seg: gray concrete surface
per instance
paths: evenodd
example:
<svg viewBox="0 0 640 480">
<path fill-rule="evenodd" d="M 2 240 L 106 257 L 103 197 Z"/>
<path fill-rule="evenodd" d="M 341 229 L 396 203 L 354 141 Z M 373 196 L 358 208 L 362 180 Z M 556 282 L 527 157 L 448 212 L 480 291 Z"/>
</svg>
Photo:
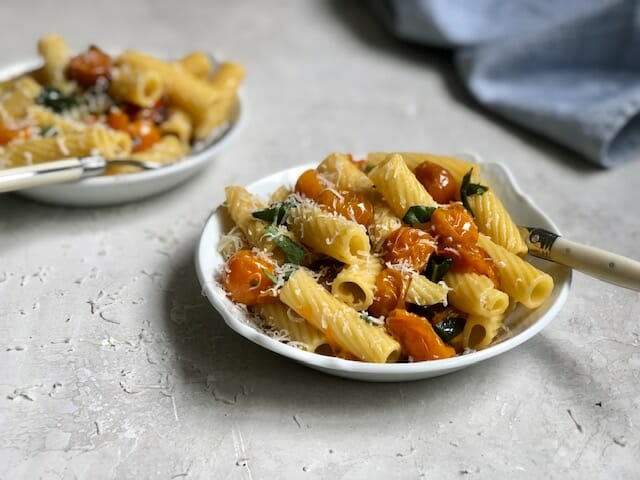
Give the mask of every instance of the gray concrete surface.
<svg viewBox="0 0 640 480">
<path fill-rule="evenodd" d="M 230 331 L 200 292 L 193 265 L 194 247 L 205 219 L 222 198 L 224 184 L 246 184 L 270 172 L 302 163 L 319 161 L 331 151 L 408 150 L 451 152 L 470 149 L 509 166 L 525 189 L 570 238 L 638 258 L 640 238 L 640 160 L 607 172 L 585 166 L 573 154 L 479 110 L 460 86 L 446 53 L 404 45 L 387 36 L 359 2 L 319 1 L 143 1 L 77 2 L 9 1 L 0 3 L 0 64 L 34 55 L 37 36 L 52 30 L 62 34 L 76 50 L 92 44 L 180 54 L 199 47 L 246 64 L 250 119 L 238 142 L 197 178 L 173 191 L 137 204 L 98 209 L 68 209 L 38 204 L 14 195 L 0 195 L 0 478 L 89 479 L 151 478 L 284 479 L 461 478 L 638 478 L 640 443 L 640 295 L 576 274 L 568 303 L 547 329 L 527 343 L 503 355 L 457 373 L 431 380 L 400 384 L 370 384 L 334 378 L 300 366 L 257 347 Z"/>
</svg>

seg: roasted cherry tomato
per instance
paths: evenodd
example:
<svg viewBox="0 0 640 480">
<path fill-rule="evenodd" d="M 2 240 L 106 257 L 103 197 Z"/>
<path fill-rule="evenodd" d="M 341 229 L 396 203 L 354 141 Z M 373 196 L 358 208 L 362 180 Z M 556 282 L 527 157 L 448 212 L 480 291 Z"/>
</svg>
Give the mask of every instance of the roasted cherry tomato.
<svg viewBox="0 0 640 480">
<path fill-rule="evenodd" d="M 451 266 L 451 271 L 459 273 L 475 273 L 486 276 L 491 279 L 495 286 L 499 289 L 499 276 L 492 258 L 481 248 L 477 246 L 467 244 L 453 243 L 439 248 L 438 255 L 442 257 L 451 258 L 454 260 Z"/>
<path fill-rule="evenodd" d="M 29 136 L 29 126 L 23 126 L 20 127 L 16 126 L 12 126 L 0 125 L 0 146 L 4 146 L 14 140 L 19 139 L 27 139 Z"/>
<path fill-rule="evenodd" d="M 95 46 L 91 46 L 87 51 L 70 59 L 66 70 L 67 78 L 75 81 L 84 88 L 88 88 L 96 84 L 98 78 L 102 77 L 108 80 L 111 78 L 111 71 L 113 67 L 113 62 L 110 56 Z"/>
<path fill-rule="evenodd" d="M 436 243 L 434 238 L 428 233 L 420 229 L 409 227 L 400 227 L 391 233 L 385 241 L 383 248 L 385 252 L 385 261 L 395 264 L 405 264 L 416 272 L 422 272 L 426 267 L 430 256 L 435 249 Z"/>
<path fill-rule="evenodd" d="M 426 319 L 402 309 L 396 309 L 391 312 L 386 320 L 386 327 L 388 331 L 400 344 L 405 355 L 412 361 L 420 361 L 433 360 L 454 357 L 456 353 L 455 349 L 447 344 L 437 335 L 429 321 Z"/>
<path fill-rule="evenodd" d="M 241 250 L 229 258 L 222 274 L 222 284 L 231 299 L 235 302 L 244 304 L 248 306 L 273 302 L 277 300 L 276 293 L 270 289 L 274 285 L 265 272 L 274 275 L 275 265 L 260 257 L 250 250 Z"/>
<path fill-rule="evenodd" d="M 373 219 L 373 205 L 364 195 L 356 192 L 346 191 L 341 191 L 337 192 L 332 189 L 324 189 L 316 198 L 317 203 L 324 206 L 330 211 L 338 214 L 365 226 L 366 227 L 370 225 Z"/>
<path fill-rule="evenodd" d="M 110 110 L 107 118 L 107 124 L 112 128 L 116 130 L 123 131 L 127 132 L 130 124 L 129 116 L 125 112 L 120 109 L 115 108 Z"/>
<path fill-rule="evenodd" d="M 316 170 L 310 169 L 302 173 L 298 179 L 295 186 L 295 192 L 310 199 L 315 200 L 326 188 L 326 183 L 319 175 Z"/>
<path fill-rule="evenodd" d="M 161 135 L 157 126 L 149 120 L 140 119 L 131 123 L 128 128 L 128 132 L 133 141 L 133 147 L 132 151 L 136 152 L 148 149 L 161 139 Z"/>
<path fill-rule="evenodd" d="M 368 310 L 370 314 L 377 317 L 386 316 L 393 310 L 404 305 L 404 300 L 407 282 L 404 276 L 400 271 L 390 268 L 386 268 L 376 278 L 373 303 Z"/>
<path fill-rule="evenodd" d="M 431 195 L 435 201 L 441 204 L 445 204 L 456 199 L 458 195 L 459 187 L 457 183 L 449 171 L 441 166 L 431 162 L 425 161 L 417 166 L 414 171 L 415 176 Z"/>
<path fill-rule="evenodd" d="M 163 100 L 164 99 L 159 99 L 155 104 L 149 107 L 143 107 L 130 103 L 123 103 L 123 109 L 130 119 L 136 120 L 141 119 L 149 120 L 157 125 L 164 122 L 168 117 L 168 110 Z"/>
<path fill-rule="evenodd" d="M 436 237 L 438 241 L 438 256 L 454 259 L 450 271 L 463 273 L 470 272 L 485 275 L 491 279 L 495 285 L 499 287 L 499 277 L 493 261 L 487 253 L 476 245 L 478 238 L 478 229 L 470 213 L 460 203 L 451 203 L 448 207 L 438 208 L 432 215 L 430 221 L 430 230 Z"/>
<path fill-rule="evenodd" d="M 466 210 L 462 204 L 456 203 L 450 203 L 448 206 L 436 209 L 433 213 L 430 220 L 430 231 L 437 237 L 440 244 L 446 244 L 461 243 L 471 245 L 476 245 L 478 238 L 478 229 L 470 213 Z"/>
</svg>

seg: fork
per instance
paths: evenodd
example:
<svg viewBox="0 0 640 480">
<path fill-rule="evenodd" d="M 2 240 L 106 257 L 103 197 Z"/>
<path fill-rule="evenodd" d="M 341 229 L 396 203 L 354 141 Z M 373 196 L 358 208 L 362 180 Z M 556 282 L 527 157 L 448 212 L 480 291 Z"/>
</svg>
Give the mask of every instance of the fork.
<svg viewBox="0 0 640 480">
<path fill-rule="evenodd" d="M 640 292 L 640 262 L 605 250 L 571 241 L 545 229 L 534 227 L 519 227 L 520 233 L 528 248 L 528 253 L 534 256 L 555 262 L 572 268 L 604 281 Z"/>
<path fill-rule="evenodd" d="M 17 167 L 0 170 L 0 193 L 24 189 L 47 184 L 70 182 L 103 174 L 108 165 L 129 165 L 138 167 L 144 170 L 154 170 L 165 166 L 159 163 L 132 159 L 124 159 L 108 160 L 101 156 L 95 154 L 94 156 L 76 157 L 21 167 Z"/>
</svg>

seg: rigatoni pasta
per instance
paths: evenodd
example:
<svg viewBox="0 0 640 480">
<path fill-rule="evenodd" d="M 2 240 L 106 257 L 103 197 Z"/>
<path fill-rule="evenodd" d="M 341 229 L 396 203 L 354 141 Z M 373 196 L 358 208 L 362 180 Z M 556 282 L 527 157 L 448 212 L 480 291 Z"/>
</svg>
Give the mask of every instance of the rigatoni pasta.
<svg viewBox="0 0 640 480">
<path fill-rule="evenodd" d="M 281 333 L 278 338 L 300 348 L 312 350 L 300 323 L 327 340 L 323 353 L 364 362 L 419 361 L 443 359 L 491 345 L 503 329 L 505 315 L 518 304 L 530 309 L 540 306 L 551 294 L 554 280 L 481 230 L 476 220 L 483 206 L 476 199 L 493 191 L 483 182 L 476 165 L 453 158 L 427 154 L 370 154 L 364 162 L 355 161 L 350 154 L 330 154 L 317 168 L 304 171 L 293 185 L 280 186 L 266 202 L 238 186 L 227 187 L 227 209 L 236 226 L 219 244 L 226 263 L 218 278 L 231 300 L 245 305 L 251 313 Z M 295 312 L 296 323 L 290 324 L 285 312 Z"/>
<path fill-rule="evenodd" d="M 140 52 L 129 50 L 113 57 L 93 45 L 74 57 L 64 38 L 50 33 L 39 40 L 38 50 L 43 60 L 43 67 L 0 83 L 0 166 L 11 167 L 66 158 L 76 155 L 101 154 L 108 160 L 123 158 L 142 159 L 162 163 L 172 163 L 178 161 L 204 142 L 215 139 L 229 124 L 237 103 L 237 93 L 244 76 L 244 70 L 239 64 L 228 62 L 214 66 L 210 58 L 198 50 L 173 63 Z M 78 145 L 77 138 L 92 137 L 92 127 L 101 127 L 111 141 L 94 142 L 90 149 L 63 147 L 67 145 Z M 111 166 L 105 174 L 130 173 L 140 170 L 133 167 Z"/>
</svg>

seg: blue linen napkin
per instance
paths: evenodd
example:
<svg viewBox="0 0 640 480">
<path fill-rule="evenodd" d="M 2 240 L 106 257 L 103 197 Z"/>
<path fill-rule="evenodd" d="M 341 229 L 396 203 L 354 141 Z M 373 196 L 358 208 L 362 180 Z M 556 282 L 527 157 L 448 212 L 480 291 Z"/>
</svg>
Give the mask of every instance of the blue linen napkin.
<svg viewBox="0 0 640 480">
<path fill-rule="evenodd" d="M 372 6 L 387 26 L 400 38 L 435 46 L 457 48 L 456 61 L 461 77 L 469 90 L 480 103 L 508 119 L 548 137 L 580 153 L 593 163 L 607 167 L 640 157 L 640 2 L 633 0 L 482 0 L 464 2 L 447 0 L 372 0 Z"/>
</svg>

